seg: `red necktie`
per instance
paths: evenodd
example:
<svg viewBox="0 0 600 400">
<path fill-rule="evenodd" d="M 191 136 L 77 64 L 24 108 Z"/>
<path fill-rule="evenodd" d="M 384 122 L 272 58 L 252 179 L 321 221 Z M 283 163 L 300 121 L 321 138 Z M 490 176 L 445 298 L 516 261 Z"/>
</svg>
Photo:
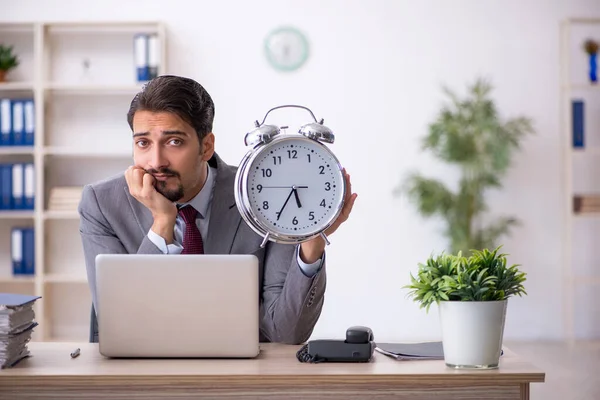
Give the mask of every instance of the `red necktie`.
<svg viewBox="0 0 600 400">
<path fill-rule="evenodd" d="M 183 241 L 183 250 L 181 254 L 204 254 L 203 243 L 201 235 L 196 223 L 197 211 L 190 205 L 180 208 L 179 213 L 183 219 L 186 225 Z"/>
</svg>

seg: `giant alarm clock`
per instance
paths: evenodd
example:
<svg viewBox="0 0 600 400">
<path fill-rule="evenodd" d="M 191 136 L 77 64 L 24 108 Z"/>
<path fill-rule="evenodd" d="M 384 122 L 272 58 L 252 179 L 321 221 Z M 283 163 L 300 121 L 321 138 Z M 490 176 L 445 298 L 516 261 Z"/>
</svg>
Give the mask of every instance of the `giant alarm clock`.
<svg viewBox="0 0 600 400">
<path fill-rule="evenodd" d="M 263 237 L 261 248 L 269 241 L 288 244 L 298 244 L 320 235 L 328 242 L 325 231 L 336 219 L 343 208 L 346 188 L 342 167 L 334 154 L 327 145 L 334 143 L 334 133 L 324 125 L 322 119 L 318 122 L 311 110 L 305 107 L 296 105 L 284 105 L 273 108 L 267 112 L 262 122 L 255 121 L 255 128 L 245 135 L 244 142 L 250 148 L 241 161 L 236 174 L 235 185 L 235 194 L 236 204 L 245 222 L 258 234 Z M 297 133 L 282 133 L 287 127 L 265 124 L 265 120 L 271 111 L 286 107 L 293 107 L 303 109 L 309 112 L 314 121 L 301 126 Z"/>
</svg>

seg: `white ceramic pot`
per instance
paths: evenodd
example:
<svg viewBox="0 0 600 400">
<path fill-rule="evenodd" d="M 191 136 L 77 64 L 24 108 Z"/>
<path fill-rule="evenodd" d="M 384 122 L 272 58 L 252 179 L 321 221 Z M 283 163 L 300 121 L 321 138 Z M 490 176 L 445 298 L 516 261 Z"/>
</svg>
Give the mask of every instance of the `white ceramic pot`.
<svg viewBox="0 0 600 400">
<path fill-rule="evenodd" d="M 501 354 L 507 304 L 507 300 L 501 301 L 442 301 L 439 305 L 439 312 L 441 324 L 444 355 L 446 365 L 453 368 L 497 368 Z"/>
</svg>

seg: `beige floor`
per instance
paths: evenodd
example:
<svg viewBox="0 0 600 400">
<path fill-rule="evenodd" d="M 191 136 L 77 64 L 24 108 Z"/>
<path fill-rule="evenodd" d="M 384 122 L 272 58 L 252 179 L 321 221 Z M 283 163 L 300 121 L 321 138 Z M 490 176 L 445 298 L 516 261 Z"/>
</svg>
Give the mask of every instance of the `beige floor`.
<svg viewBox="0 0 600 400">
<path fill-rule="evenodd" d="M 564 343 L 514 342 L 506 342 L 505 345 L 515 352 L 546 372 L 546 383 L 531 384 L 531 400 L 600 400 L 600 341 L 592 342 L 577 343 L 571 347 Z"/>
</svg>

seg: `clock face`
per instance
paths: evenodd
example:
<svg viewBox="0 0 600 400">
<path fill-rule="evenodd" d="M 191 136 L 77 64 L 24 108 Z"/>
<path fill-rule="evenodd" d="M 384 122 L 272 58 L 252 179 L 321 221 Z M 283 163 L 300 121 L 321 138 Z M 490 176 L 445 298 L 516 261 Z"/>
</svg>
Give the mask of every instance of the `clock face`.
<svg viewBox="0 0 600 400">
<path fill-rule="evenodd" d="M 304 35 L 299 31 L 290 27 L 277 29 L 268 35 L 265 41 L 265 52 L 268 60 L 272 66 L 281 71 L 292 71 L 297 69 L 305 62 L 308 57 L 308 42 Z"/>
<path fill-rule="evenodd" d="M 341 208 L 345 187 L 340 165 L 336 159 L 322 144 L 306 138 L 287 138 L 271 142 L 252 162 L 248 167 L 247 184 L 248 201 L 254 215 L 268 230 L 289 235 L 310 235 L 319 232 L 328 226 L 337 216 Z"/>
</svg>

